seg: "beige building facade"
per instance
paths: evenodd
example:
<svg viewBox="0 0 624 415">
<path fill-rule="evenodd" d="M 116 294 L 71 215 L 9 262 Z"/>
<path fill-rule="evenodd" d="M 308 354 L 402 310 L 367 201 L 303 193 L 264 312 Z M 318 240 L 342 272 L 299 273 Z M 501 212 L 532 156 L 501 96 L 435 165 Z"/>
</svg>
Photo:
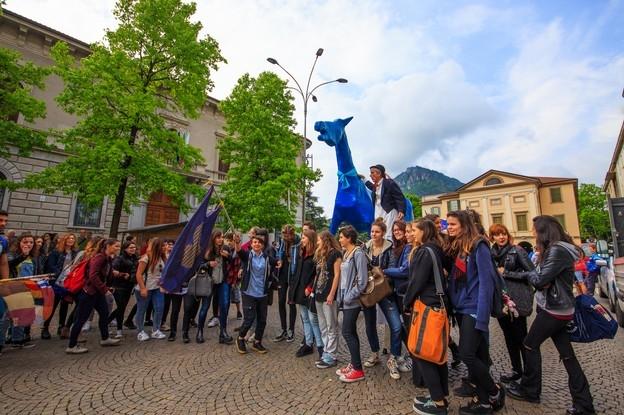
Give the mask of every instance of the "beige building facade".
<svg viewBox="0 0 624 415">
<path fill-rule="evenodd" d="M 113 204 L 105 200 L 99 209 L 86 209 L 75 196 L 60 193 L 44 194 L 35 190 L 22 190 L 10 192 L 3 188 L 0 192 L 0 208 L 9 211 L 9 228 L 19 232 L 28 231 L 38 234 L 45 232 L 58 233 L 83 229 L 102 234 L 108 233 L 112 219 Z M 77 59 L 86 57 L 90 52 L 88 44 L 5 9 L 0 17 L 0 46 L 20 52 L 23 60 L 42 66 L 49 66 L 53 63 L 49 49 L 58 41 L 66 42 Z M 187 178 L 202 184 L 210 179 L 217 184 L 222 183 L 225 179 L 228 166 L 220 162 L 216 144 L 223 135 L 224 117 L 218 109 L 218 100 L 209 97 L 198 119 L 190 119 L 174 114 L 163 114 L 170 128 L 174 129 L 185 138 L 186 143 L 200 149 L 206 162 L 198 167 Z M 164 194 L 156 192 L 146 201 L 138 206 L 133 207 L 130 215 L 123 214 L 120 225 L 120 232 L 132 231 L 166 223 L 175 223 L 186 220 L 191 213 L 185 215 L 172 205 Z M 43 151 L 35 149 L 29 157 L 13 156 L 7 159 L 0 158 L 0 177 L 16 182 L 22 181 L 27 175 L 63 161 L 68 155 L 62 151 Z M 46 89 L 34 91 L 33 95 L 46 103 L 47 116 L 27 125 L 42 131 L 71 128 L 78 119 L 59 108 L 54 99 L 63 90 L 63 82 L 55 75 L 50 75 L 46 80 Z M 189 196 L 188 202 L 194 207 L 201 202 Z M 16 122 L 26 124 L 20 116 Z"/>
<path fill-rule="evenodd" d="M 495 170 L 490 170 L 461 187 L 454 192 L 430 196 L 423 196 L 422 201 L 422 215 L 432 213 L 437 214 L 444 218 L 449 211 L 464 209 L 473 209 L 481 214 L 483 224 L 486 230 L 494 223 L 500 223 L 507 227 L 516 241 L 528 241 L 534 244 L 534 239 L 531 234 L 532 218 L 539 215 L 551 215 L 557 218 L 575 241 L 580 242 L 580 231 L 578 218 L 577 197 L 578 180 L 574 178 L 536 177 Z"/>
</svg>

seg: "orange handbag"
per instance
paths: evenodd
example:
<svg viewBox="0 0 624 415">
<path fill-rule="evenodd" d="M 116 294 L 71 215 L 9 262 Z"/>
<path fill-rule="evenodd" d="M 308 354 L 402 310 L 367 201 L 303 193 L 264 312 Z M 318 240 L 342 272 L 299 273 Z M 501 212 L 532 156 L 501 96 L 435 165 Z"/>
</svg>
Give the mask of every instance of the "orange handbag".
<svg viewBox="0 0 624 415">
<path fill-rule="evenodd" d="M 408 334 L 407 347 L 409 351 L 414 357 L 437 364 L 446 364 L 449 336 L 449 322 L 447 312 L 444 303 L 444 293 L 442 285 L 441 275 L 438 266 L 437 259 L 434 253 L 430 248 L 426 247 L 433 261 L 434 278 L 436 289 L 436 294 L 440 296 L 441 303 L 441 307 L 433 307 L 425 305 L 420 299 L 416 299 L 413 304 L 410 328 Z"/>
</svg>

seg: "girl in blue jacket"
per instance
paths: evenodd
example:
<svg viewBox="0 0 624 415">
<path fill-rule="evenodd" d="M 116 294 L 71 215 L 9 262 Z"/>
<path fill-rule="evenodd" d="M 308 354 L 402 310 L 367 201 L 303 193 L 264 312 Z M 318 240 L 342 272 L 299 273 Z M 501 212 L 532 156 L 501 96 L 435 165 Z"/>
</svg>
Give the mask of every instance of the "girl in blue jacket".
<svg viewBox="0 0 624 415">
<path fill-rule="evenodd" d="M 470 377 L 475 386 L 475 396 L 468 405 L 460 408 L 460 414 L 489 414 L 504 407 L 504 390 L 494 382 L 489 371 L 489 358 L 488 329 L 494 293 L 495 270 L 491 257 L 489 243 L 480 235 L 470 214 L 466 211 L 452 211 L 447 214 L 449 240 L 446 253 L 454 260 L 448 282 L 448 292 L 460 330 L 459 350 L 461 359 L 468 368 Z"/>
</svg>

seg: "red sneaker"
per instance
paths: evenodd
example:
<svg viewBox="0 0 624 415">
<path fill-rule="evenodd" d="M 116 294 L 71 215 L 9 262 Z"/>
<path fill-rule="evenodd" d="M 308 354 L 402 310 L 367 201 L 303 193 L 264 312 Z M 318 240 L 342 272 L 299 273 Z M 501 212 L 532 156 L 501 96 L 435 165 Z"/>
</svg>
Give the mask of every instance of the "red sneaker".
<svg viewBox="0 0 624 415">
<path fill-rule="evenodd" d="M 337 369 L 336 372 L 335 372 L 337 376 L 342 376 L 350 372 L 353 368 L 351 363 L 348 364 L 348 365 L 342 368 Z"/>
<path fill-rule="evenodd" d="M 358 370 L 352 369 L 351 371 L 341 376 L 340 379 L 342 382 L 349 383 L 356 382 L 362 380 L 364 380 L 365 376 L 364 371 L 362 370 Z"/>
</svg>

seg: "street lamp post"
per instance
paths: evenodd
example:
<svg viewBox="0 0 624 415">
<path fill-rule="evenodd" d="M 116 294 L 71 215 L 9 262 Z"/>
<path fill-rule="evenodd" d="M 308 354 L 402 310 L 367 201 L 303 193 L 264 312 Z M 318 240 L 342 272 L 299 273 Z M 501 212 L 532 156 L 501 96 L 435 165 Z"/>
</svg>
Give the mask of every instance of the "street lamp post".
<svg viewBox="0 0 624 415">
<path fill-rule="evenodd" d="M 308 102 L 311 97 L 313 102 L 319 101 L 313 93 L 319 88 L 325 85 L 333 83 L 346 83 L 349 81 L 344 78 L 339 78 L 334 80 L 321 83 L 310 89 L 310 82 L 318 59 L 323 53 L 323 49 L 319 48 L 316 53 L 314 61 L 307 80 L 305 91 L 291 73 L 287 70 L 275 59 L 271 57 L 267 58 L 267 61 L 272 64 L 280 67 L 296 84 L 296 88 L 291 86 L 286 87 L 297 92 L 301 95 L 303 102 L 304 115 L 303 124 L 303 140 L 301 155 L 302 163 L 307 163 L 307 158 L 306 154 L 307 146 L 307 122 Z M 307 186 L 305 180 L 304 181 L 302 192 L 301 213 L 301 221 L 302 227 L 305 220 L 305 202 Z"/>
</svg>

